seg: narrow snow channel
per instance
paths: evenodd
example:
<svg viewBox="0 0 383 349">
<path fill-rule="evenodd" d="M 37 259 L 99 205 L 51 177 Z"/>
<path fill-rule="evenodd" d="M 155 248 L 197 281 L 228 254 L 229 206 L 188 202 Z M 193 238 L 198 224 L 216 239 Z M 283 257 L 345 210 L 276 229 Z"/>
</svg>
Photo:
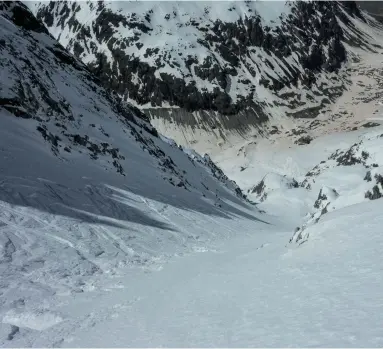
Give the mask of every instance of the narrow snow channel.
<svg viewBox="0 0 383 349">
<path fill-rule="evenodd" d="M 160 270 L 146 273 L 141 270 L 133 270 L 116 279 L 114 284 L 107 285 L 111 279 L 105 279 L 105 292 L 91 292 L 80 294 L 66 304 L 66 297 L 62 296 L 62 303 L 56 309 L 66 320 L 43 333 L 58 345 L 74 347 L 100 347 L 131 346 L 154 347 L 213 346 L 226 347 L 269 346 L 286 347 L 295 346 L 338 347 L 383 346 L 383 268 L 383 237 L 381 230 L 383 219 L 380 214 L 382 206 L 381 200 L 348 207 L 329 214 L 318 224 L 310 228 L 310 239 L 301 246 L 286 245 L 291 232 L 283 233 L 268 231 L 256 233 L 251 237 L 232 238 L 218 243 L 214 249 L 174 258 Z"/>
</svg>

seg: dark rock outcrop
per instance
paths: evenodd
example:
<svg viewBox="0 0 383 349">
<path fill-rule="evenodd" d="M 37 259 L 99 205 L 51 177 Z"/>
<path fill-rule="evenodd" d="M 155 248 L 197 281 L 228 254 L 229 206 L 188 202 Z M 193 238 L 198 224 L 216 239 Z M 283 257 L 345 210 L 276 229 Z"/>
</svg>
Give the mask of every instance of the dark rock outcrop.
<svg viewBox="0 0 383 349">
<path fill-rule="evenodd" d="M 105 3 L 90 4 L 61 2 L 52 2 L 40 5 L 36 15 L 49 27 L 56 25 L 55 32 L 65 28 L 70 32 L 69 40 L 65 39 L 66 47 L 81 59 L 86 58 L 89 69 L 99 77 L 103 84 L 125 98 L 133 100 L 139 105 L 149 105 L 153 107 L 178 107 L 190 114 L 195 111 L 217 112 L 225 118 L 240 117 L 242 124 L 259 125 L 270 118 L 270 103 L 261 99 L 256 91 L 262 86 L 277 96 L 283 88 L 295 88 L 299 82 L 306 92 L 316 85 L 320 95 L 318 105 L 296 110 L 293 101 L 289 99 L 284 104 L 292 110 L 286 114 L 299 118 L 315 117 L 324 106 L 343 92 L 342 84 L 331 85 L 319 83 L 317 77 L 323 74 L 338 71 L 348 57 L 343 42 L 353 45 L 366 45 L 362 41 L 363 36 L 351 21 L 350 16 L 364 22 L 364 16 L 354 2 L 323 1 L 319 2 L 298 1 L 286 4 L 286 12 L 281 14 L 277 25 L 270 26 L 264 23 L 249 1 L 240 4 L 248 8 L 247 15 L 228 21 L 217 19 L 209 20 L 184 13 L 176 5 L 172 12 L 165 15 L 164 23 L 175 23 L 174 32 L 163 34 L 164 29 L 153 27 L 151 19 L 156 13 L 151 9 L 144 13 L 113 12 Z M 171 38 L 177 37 L 177 28 L 188 27 L 198 38 L 195 43 L 180 39 L 172 46 L 157 47 L 148 45 L 145 38 L 160 35 Z M 92 11 L 94 20 L 84 24 L 77 15 L 81 11 Z M 197 53 L 199 49 L 205 50 L 207 56 L 201 59 Z M 240 113 L 251 113 L 251 118 L 241 118 Z M 343 31 L 350 27 L 352 38 Z M 175 21 L 182 14 L 187 21 Z M 204 15 L 209 16 L 210 9 L 206 6 Z M 154 110 L 151 115 L 165 114 Z M 238 89 L 232 89 L 232 79 Z M 208 122 L 202 118 L 201 123 Z"/>
</svg>

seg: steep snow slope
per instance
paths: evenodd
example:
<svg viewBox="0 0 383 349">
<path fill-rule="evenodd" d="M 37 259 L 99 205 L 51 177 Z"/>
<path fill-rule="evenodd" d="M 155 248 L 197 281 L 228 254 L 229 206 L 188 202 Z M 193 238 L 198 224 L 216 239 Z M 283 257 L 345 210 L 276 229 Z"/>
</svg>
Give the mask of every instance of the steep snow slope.
<svg viewBox="0 0 383 349">
<path fill-rule="evenodd" d="M 51 32 L 63 45 L 80 58 L 109 86 L 125 98 L 145 108 L 145 112 L 160 132 L 174 139 L 180 144 L 195 148 L 201 152 L 218 147 L 220 142 L 230 142 L 232 138 L 258 136 L 268 131 L 265 122 L 269 120 L 279 123 L 281 118 L 314 118 L 324 109 L 333 104 L 349 85 L 347 64 L 352 61 L 354 49 L 360 48 L 365 52 L 375 53 L 379 46 L 379 36 L 383 31 L 370 17 L 361 13 L 354 2 L 320 2 L 204 1 L 156 2 L 150 1 L 118 2 L 63 2 L 27 2 L 39 18 L 43 20 Z"/>
<path fill-rule="evenodd" d="M 364 347 L 381 347 L 383 343 L 381 328 L 381 313 L 383 309 L 381 290 L 383 286 L 381 271 L 383 239 L 381 232 L 381 203 L 371 202 L 366 205 L 357 205 L 342 211 L 331 213 L 319 224 L 309 230 L 313 239 L 298 248 L 286 248 L 282 241 L 287 237 L 283 234 L 267 234 L 238 239 L 219 244 L 215 250 L 200 255 L 188 256 L 168 265 L 161 271 L 138 280 L 138 285 L 131 286 L 128 280 L 123 283 L 124 289 L 113 294 L 102 297 L 100 312 L 92 316 L 90 320 L 94 325 L 79 329 L 66 328 L 60 335 L 64 339 L 63 346 L 86 346 L 94 342 L 101 346 L 123 346 L 128 344 L 133 346 L 254 347 Z M 66 314 L 80 314 L 84 307 L 91 308 L 89 300 L 79 297 L 74 305 L 62 308 Z"/>
<path fill-rule="evenodd" d="M 13 345 L 17 346 L 108 347 L 136 346 L 147 347 L 254 347 L 258 346 L 271 347 L 381 347 L 383 343 L 381 328 L 381 316 L 383 309 L 381 291 L 383 284 L 381 269 L 383 241 L 381 232 L 382 218 L 382 200 L 376 200 L 365 204 L 355 205 L 341 211 L 328 213 L 317 225 L 310 227 L 310 238 L 304 245 L 285 247 L 288 233 L 276 233 L 269 230 L 222 241 L 217 241 L 213 249 L 200 253 L 174 258 L 160 270 L 145 274 L 136 269 L 131 269 L 116 277 L 103 276 L 99 283 L 100 288 L 92 292 L 58 296 L 58 301 L 47 304 L 49 310 L 57 316 L 54 321 L 40 313 L 34 319 L 31 315 L 28 320 L 38 324 L 49 324 L 53 326 L 39 331 L 13 330 Z M 27 323 L 21 310 L 12 310 L 6 314 L 5 321 L 16 325 Z"/>
<path fill-rule="evenodd" d="M 0 6 L 0 126 L 0 294 L 1 342 L 3 346 L 14 345 L 9 341 L 19 336 L 28 338 L 66 319 L 50 310 L 51 305 L 61 301 L 56 297 L 94 290 L 105 275 L 116 274 L 123 268 L 135 266 L 149 270 L 158 268 L 172 256 L 208 248 L 213 240 L 256 230 L 266 225 L 267 218 L 245 200 L 239 188 L 222 173 L 207 156 L 203 157 L 181 149 L 168 139 L 160 137 L 139 111 L 123 103 L 103 89 L 83 65 L 64 50 L 47 32 L 44 26 L 21 3 L 3 2 Z M 26 339 L 25 346 L 33 343 Z"/>
<path fill-rule="evenodd" d="M 278 137 L 245 144 L 221 154 L 220 162 L 247 190 L 264 180 L 250 196 L 254 200 L 265 198 L 258 206 L 267 212 L 262 213 L 245 199 L 236 184 L 230 181 L 208 156 L 202 157 L 193 150 L 180 148 L 170 139 L 157 134 L 140 112 L 104 90 L 86 68 L 64 50 L 21 3 L 2 2 L 0 6 L 0 278 L 0 343 L 1 347 L 180 346 L 308 346 L 377 347 L 383 344 L 381 326 L 383 277 L 381 271 L 383 241 L 381 231 L 382 192 L 381 154 L 383 129 L 379 126 L 318 138 L 305 145 L 294 144 L 295 138 Z"/>
</svg>

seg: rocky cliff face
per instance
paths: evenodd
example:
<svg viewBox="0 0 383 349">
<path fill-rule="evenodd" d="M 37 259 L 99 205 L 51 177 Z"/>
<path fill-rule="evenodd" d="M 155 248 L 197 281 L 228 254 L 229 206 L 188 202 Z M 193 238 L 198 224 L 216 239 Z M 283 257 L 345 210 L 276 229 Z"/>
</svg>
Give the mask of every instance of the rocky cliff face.
<svg viewBox="0 0 383 349">
<path fill-rule="evenodd" d="M 350 59 L 348 48 L 357 46 L 374 51 L 373 45 L 369 45 L 367 36 L 359 29 L 357 24 L 370 22 L 361 12 L 355 2 L 253 2 L 249 1 L 235 2 L 72 2 L 60 1 L 47 3 L 37 3 L 32 7 L 38 18 L 42 20 L 54 36 L 96 74 L 106 86 L 142 108 L 151 119 L 161 118 L 167 122 L 194 128 L 235 130 L 245 134 L 252 127 L 258 127 L 275 115 L 276 109 L 285 116 L 296 118 L 315 118 L 324 107 L 341 95 L 347 85 L 347 72 L 341 67 Z"/>
<path fill-rule="evenodd" d="M 70 54 L 50 35 L 42 22 L 34 17 L 27 7 L 19 2 L 2 2 L 0 6 L 0 50 L 1 54 L 0 67 L 2 79 L 0 94 L 0 112 L 4 118 L 2 127 L 6 131 L 9 120 L 17 119 L 24 126 L 31 127 L 30 136 L 37 143 L 43 143 L 50 153 L 61 161 L 69 163 L 80 157 L 99 165 L 106 171 L 125 177 L 133 157 L 140 153 L 140 166 L 148 166 L 147 172 L 160 170 L 162 179 L 180 190 L 194 191 L 195 185 L 188 177 L 188 170 L 203 170 L 196 178 L 206 175 L 223 184 L 231 190 L 236 197 L 245 198 L 236 184 L 227 178 L 211 160 L 202 158 L 195 159 L 187 155 L 172 142 L 162 140 L 145 115 L 136 108 L 126 103 L 113 91 L 109 93 L 83 63 Z M 197 180 L 202 191 L 210 191 Z M 216 198 L 218 192 L 214 191 L 209 194 Z M 177 163 L 177 157 L 183 164 Z M 151 169 L 151 163 L 157 164 Z"/>
</svg>

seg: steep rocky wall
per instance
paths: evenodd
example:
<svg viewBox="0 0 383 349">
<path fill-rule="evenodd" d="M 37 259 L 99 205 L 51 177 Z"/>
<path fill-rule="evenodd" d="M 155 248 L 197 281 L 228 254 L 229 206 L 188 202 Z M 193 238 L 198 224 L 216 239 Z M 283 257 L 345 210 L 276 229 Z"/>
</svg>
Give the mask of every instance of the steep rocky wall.
<svg viewBox="0 0 383 349">
<path fill-rule="evenodd" d="M 141 109 L 157 127 L 170 128 L 217 135 L 217 142 L 227 141 L 227 131 L 243 136 L 257 134 L 267 130 L 267 122 L 274 118 L 313 119 L 337 100 L 350 85 L 348 77 L 347 64 L 355 57 L 347 48 L 361 48 L 369 52 L 374 52 L 374 46 L 368 43 L 369 34 L 359 29 L 358 22 L 368 25 L 369 21 L 354 2 L 327 1 L 315 2 L 300 1 L 287 3 L 278 17 L 268 21 L 263 18 L 256 1 L 212 2 L 159 2 L 147 1 L 130 3 L 124 2 L 51 2 L 38 4 L 32 9 L 59 41 L 85 63 L 90 70 L 98 76 L 104 85 Z M 174 138 L 174 133 L 166 133 L 169 137 Z"/>
</svg>

